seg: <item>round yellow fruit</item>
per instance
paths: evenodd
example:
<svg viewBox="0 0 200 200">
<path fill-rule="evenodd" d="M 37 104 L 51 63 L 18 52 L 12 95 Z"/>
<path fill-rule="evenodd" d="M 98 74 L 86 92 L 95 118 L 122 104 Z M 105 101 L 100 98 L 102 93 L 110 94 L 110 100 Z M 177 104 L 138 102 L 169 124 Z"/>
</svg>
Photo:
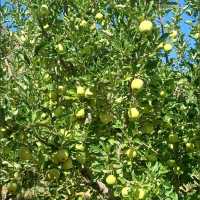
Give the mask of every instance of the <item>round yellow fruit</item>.
<svg viewBox="0 0 200 200">
<path fill-rule="evenodd" d="M 145 20 L 141 22 L 139 26 L 139 31 L 142 32 L 150 32 L 152 30 L 153 26 L 152 22 L 148 20 Z"/>
<path fill-rule="evenodd" d="M 102 20 L 103 18 L 103 14 L 99 13 L 97 13 L 95 17 L 96 20 Z"/>
<path fill-rule="evenodd" d="M 20 149 L 19 152 L 19 158 L 22 160 L 31 160 L 32 156 L 32 155 L 29 149 L 24 147 Z"/>
<path fill-rule="evenodd" d="M 109 185 L 112 185 L 116 183 L 116 177 L 113 175 L 108 175 L 106 179 L 106 183 Z"/>
<path fill-rule="evenodd" d="M 93 94 L 88 87 L 85 92 L 85 97 L 88 98 L 92 97 L 93 95 Z"/>
<path fill-rule="evenodd" d="M 138 199 L 144 199 L 146 193 L 144 189 L 140 188 L 139 190 L 138 188 Z"/>
<path fill-rule="evenodd" d="M 200 33 L 195 33 L 194 36 L 195 39 L 199 39 L 200 37 Z"/>
<path fill-rule="evenodd" d="M 9 193 L 15 194 L 17 190 L 17 184 L 14 182 L 9 182 L 7 185 L 8 194 Z"/>
<path fill-rule="evenodd" d="M 194 149 L 194 144 L 189 142 L 187 143 L 186 144 L 186 151 L 188 152 L 192 152 Z"/>
<path fill-rule="evenodd" d="M 138 110 L 136 109 L 138 108 L 130 108 L 128 112 L 129 119 L 134 120 L 139 118 L 140 114 Z"/>
<path fill-rule="evenodd" d="M 85 110 L 84 109 L 80 109 L 76 114 L 76 118 L 79 119 L 84 119 L 85 117 Z"/>
<path fill-rule="evenodd" d="M 127 157 L 130 159 L 132 159 L 136 157 L 137 156 L 137 152 L 133 149 L 135 148 L 129 148 L 126 152 Z"/>
<path fill-rule="evenodd" d="M 82 144 L 76 144 L 75 147 L 77 150 L 84 151 L 84 145 Z"/>
<path fill-rule="evenodd" d="M 121 193 L 123 197 L 127 197 L 129 192 L 130 187 L 129 189 L 129 187 L 124 187 L 123 189 L 122 187 Z"/>
<path fill-rule="evenodd" d="M 144 84 L 143 80 L 135 78 L 131 83 L 131 89 L 134 90 L 141 90 L 142 89 Z"/>
<path fill-rule="evenodd" d="M 59 53 L 60 53 L 64 52 L 64 48 L 62 44 L 57 44 L 55 47 L 56 51 Z"/>
<path fill-rule="evenodd" d="M 101 122 L 104 124 L 108 124 L 108 123 L 112 122 L 112 115 L 109 113 L 100 113 L 99 117 Z"/>
<path fill-rule="evenodd" d="M 67 161 L 66 160 L 63 164 L 63 169 L 66 170 L 73 168 L 73 166 L 72 159 L 70 158 L 68 158 Z"/>
<path fill-rule="evenodd" d="M 167 52 L 171 51 L 172 49 L 172 45 L 168 43 L 166 43 L 163 47 L 164 51 Z"/>
<path fill-rule="evenodd" d="M 59 163 L 67 161 L 67 160 L 69 156 L 69 155 L 67 151 L 63 149 L 60 150 L 56 153 L 54 158 L 56 162 L 57 161 Z"/>
<path fill-rule="evenodd" d="M 49 171 L 48 169 L 47 175 L 47 179 L 50 181 L 54 180 L 58 180 L 60 176 L 60 173 L 58 169 L 50 169 Z"/>
<path fill-rule="evenodd" d="M 80 27 L 86 27 L 87 25 L 87 21 L 86 20 L 82 20 L 80 23 Z"/>
<path fill-rule="evenodd" d="M 174 38 L 177 37 L 178 33 L 176 30 L 173 30 L 170 35 L 170 37 Z"/>
<path fill-rule="evenodd" d="M 85 91 L 84 87 L 80 86 L 77 86 L 76 90 L 77 89 L 76 91 L 78 96 L 84 96 L 85 95 Z"/>
<path fill-rule="evenodd" d="M 40 8 L 40 14 L 44 16 L 47 16 L 49 14 L 49 10 L 47 5 L 43 4 Z"/>
<path fill-rule="evenodd" d="M 165 91 L 161 90 L 163 91 L 160 91 L 160 96 L 163 97 L 165 96 Z"/>
</svg>

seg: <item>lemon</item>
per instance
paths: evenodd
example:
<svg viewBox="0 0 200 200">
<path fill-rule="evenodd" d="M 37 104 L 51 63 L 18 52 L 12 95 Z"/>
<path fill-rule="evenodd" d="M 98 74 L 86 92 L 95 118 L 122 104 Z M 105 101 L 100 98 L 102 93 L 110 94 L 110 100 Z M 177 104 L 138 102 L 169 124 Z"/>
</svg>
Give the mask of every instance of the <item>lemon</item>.
<svg viewBox="0 0 200 200">
<path fill-rule="evenodd" d="M 172 45 L 168 43 L 166 43 L 163 47 L 164 51 L 167 52 L 171 51 L 172 49 Z"/>
<path fill-rule="evenodd" d="M 133 119 L 138 119 L 140 115 L 139 110 L 138 112 L 137 108 L 130 108 L 128 112 L 128 115 L 130 119 L 135 120 Z"/>
<path fill-rule="evenodd" d="M 80 109 L 76 114 L 76 118 L 78 119 L 82 119 L 85 118 L 85 110 L 84 109 Z"/>
<path fill-rule="evenodd" d="M 95 17 L 96 20 L 102 20 L 103 19 L 103 15 L 101 13 L 97 13 Z"/>
<path fill-rule="evenodd" d="M 145 190 L 141 188 L 138 190 L 138 199 L 144 199 L 145 195 Z"/>
<path fill-rule="evenodd" d="M 122 187 L 121 193 L 123 197 L 127 197 L 129 192 L 129 187 L 124 187 L 123 189 Z"/>
<path fill-rule="evenodd" d="M 113 175 L 108 175 L 106 179 L 106 183 L 109 185 L 112 185 L 116 183 L 116 177 Z"/>
<path fill-rule="evenodd" d="M 85 91 L 84 87 L 80 86 L 77 86 L 76 90 L 77 88 L 76 92 L 78 96 L 84 96 L 85 95 Z"/>
<path fill-rule="evenodd" d="M 75 147 L 77 150 L 84 151 L 84 145 L 82 144 L 76 144 Z"/>
<path fill-rule="evenodd" d="M 195 40 L 196 39 L 200 38 L 200 33 L 195 33 L 194 36 Z"/>
<path fill-rule="evenodd" d="M 161 90 L 163 91 L 160 91 L 160 96 L 163 97 L 165 96 L 165 91 Z"/>
<path fill-rule="evenodd" d="M 136 78 L 132 80 L 134 81 L 131 82 L 131 89 L 134 90 L 141 90 L 142 89 L 144 84 L 143 80 Z"/>
<path fill-rule="evenodd" d="M 150 32 L 152 30 L 153 26 L 152 22 L 148 20 L 145 20 L 141 22 L 139 26 L 139 31 L 142 32 Z"/>
</svg>

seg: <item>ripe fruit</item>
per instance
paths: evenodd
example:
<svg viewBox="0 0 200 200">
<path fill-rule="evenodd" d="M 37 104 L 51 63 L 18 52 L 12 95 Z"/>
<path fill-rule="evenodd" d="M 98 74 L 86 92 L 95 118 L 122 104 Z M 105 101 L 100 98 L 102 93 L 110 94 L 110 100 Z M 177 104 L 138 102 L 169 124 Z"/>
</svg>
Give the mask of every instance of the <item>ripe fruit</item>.
<svg viewBox="0 0 200 200">
<path fill-rule="evenodd" d="M 145 133 L 150 134 L 154 131 L 154 127 L 152 123 L 148 122 L 145 123 L 143 128 Z"/>
<path fill-rule="evenodd" d="M 69 156 L 68 152 L 66 150 L 62 149 L 58 151 L 55 155 L 55 160 L 57 160 L 60 164 L 60 162 L 64 162 L 67 161 L 67 160 Z"/>
<path fill-rule="evenodd" d="M 17 189 L 17 184 L 13 182 L 10 182 L 7 184 L 7 188 L 8 192 L 13 194 L 16 193 Z"/>
<path fill-rule="evenodd" d="M 80 86 L 77 86 L 76 90 L 77 88 L 77 95 L 80 96 L 84 96 L 85 95 L 85 91 L 84 87 Z"/>
<path fill-rule="evenodd" d="M 168 43 L 166 43 L 163 47 L 163 48 L 165 52 L 169 52 L 172 48 L 172 45 Z"/>
<path fill-rule="evenodd" d="M 23 149 L 22 147 L 19 151 L 19 158 L 22 160 L 31 160 L 32 156 L 31 153 L 28 148 L 23 147 Z"/>
<path fill-rule="evenodd" d="M 200 38 L 200 33 L 195 33 L 195 35 L 193 37 L 196 39 Z"/>
<path fill-rule="evenodd" d="M 112 115 L 109 113 L 100 113 L 99 117 L 101 122 L 104 124 L 108 124 L 108 123 L 112 122 Z"/>
<path fill-rule="evenodd" d="M 152 22 L 148 20 L 145 20 L 141 22 L 139 26 L 139 31 L 142 32 L 150 32 L 152 30 L 153 26 Z"/>
<path fill-rule="evenodd" d="M 76 114 L 76 118 L 79 119 L 84 119 L 85 117 L 85 110 L 84 109 L 80 109 Z"/>
<path fill-rule="evenodd" d="M 87 21 L 86 20 L 82 20 L 80 23 L 80 27 L 86 27 L 87 25 Z"/>
<path fill-rule="evenodd" d="M 145 193 L 145 190 L 143 188 L 139 188 L 141 189 L 138 189 L 138 199 L 144 199 L 146 191 Z"/>
<path fill-rule="evenodd" d="M 70 158 L 68 158 L 67 161 L 66 160 L 63 164 L 63 169 L 66 170 L 73 168 L 73 166 L 72 159 Z"/>
<path fill-rule="evenodd" d="M 131 85 L 131 89 L 134 90 L 141 90 L 142 89 L 144 84 L 143 80 L 135 78 L 132 82 Z"/>
<path fill-rule="evenodd" d="M 163 91 L 164 90 L 160 91 L 160 96 L 163 97 L 165 96 L 165 92 Z"/>
<path fill-rule="evenodd" d="M 137 152 L 132 148 L 129 148 L 126 152 L 127 157 L 130 159 L 135 158 L 137 156 Z"/>
<path fill-rule="evenodd" d="M 186 151 L 188 152 L 192 152 L 194 149 L 194 144 L 189 142 L 187 143 L 186 144 Z"/>
<path fill-rule="evenodd" d="M 43 4 L 40 8 L 40 14 L 43 16 L 47 16 L 49 14 L 49 10 L 47 5 Z"/>
<path fill-rule="evenodd" d="M 59 179 L 60 175 L 60 173 L 58 169 L 50 169 L 49 171 L 48 169 L 47 175 L 47 179 L 50 181 Z"/>
<path fill-rule="evenodd" d="M 101 13 L 97 13 L 95 17 L 96 20 L 102 20 L 103 19 L 103 15 Z"/>
<path fill-rule="evenodd" d="M 88 87 L 85 92 L 85 97 L 88 98 L 92 97 L 93 95 L 93 94 Z"/>
<path fill-rule="evenodd" d="M 84 151 L 84 145 L 82 144 L 76 144 L 75 147 L 77 150 Z"/>
<path fill-rule="evenodd" d="M 108 175 L 106 179 L 106 183 L 109 185 L 112 185 L 116 183 L 116 177 L 113 175 Z"/>
<path fill-rule="evenodd" d="M 129 189 L 129 187 L 124 187 L 123 189 L 122 187 L 121 193 L 123 197 L 127 197 L 129 192 L 130 187 Z"/>
<path fill-rule="evenodd" d="M 140 114 L 138 110 L 136 109 L 138 108 L 130 108 L 128 112 L 129 119 L 133 120 L 138 119 Z"/>
<path fill-rule="evenodd" d="M 58 53 L 62 53 L 64 50 L 64 48 L 62 44 L 57 44 L 55 47 L 55 48 Z"/>
<path fill-rule="evenodd" d="M 168 138 L 169 143 L 172 144 L 179 142 L 178 141 L 178 136 L 175 134 L 170 134 Z"/>
<path fill-rule="evenodd" d="M 174 38 L 177 37 L 178 33 L 176 30 L 173 30 L 170 35 L 170 37 Z"/>
</svg>

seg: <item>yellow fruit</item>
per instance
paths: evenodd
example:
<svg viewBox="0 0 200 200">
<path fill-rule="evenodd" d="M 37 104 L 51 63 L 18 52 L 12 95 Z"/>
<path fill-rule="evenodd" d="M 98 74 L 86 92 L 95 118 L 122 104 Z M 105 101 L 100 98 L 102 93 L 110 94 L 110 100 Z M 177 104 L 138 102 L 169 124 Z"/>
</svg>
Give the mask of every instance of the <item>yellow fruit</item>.
<svg viewBox="0 0 200 200">
<path fill-rule="evenodd" d="M 85 91 L 84 87 L 80 86 L 77 86 L 76 90 L 77 88 L 77 95 L 80 96 L 84 96 L 85 95 Z"/>
<path fill-rule="evenodd" d="M 158 46 L 159 50 L 161 47 L 162 49 L 164 45 L 162 41 Z"/>
<path fill-rule="evenodd" d="M 55 47 L 55 48 L 58 53 L 62 53 L 64 50 L 64 48 L 62 44 L 57 44 Z"/>
<path fill-rule="evenodd" d="M 170 37 L 174 38 L 177 37 L 178 33 L 176 30 L 173 30 L 170 35 Z"/>
<path fill-rule="evenodd" d="M 195 40 L 196 39 L 200 38 L 200 33 L 195 33 L 194 36 Z"/>
<path fill-rule="evenodd" d="M 152 22 L 148 20 L 145 20 L 141 22 L 139 26 L 139 31 L 142 32 L 150 32 L 152 30 L 153 26 Z"/>
<path fill-rule="evenodd" d="M 124 187 L 123 189 L 122 187 L 121 193 L 123 197 L 127 197 L 129 192 L 130 187 L 129 189 L 129 187 Z"/>
<path fill-rule="evenodd" d="M 8 193 L 12 193 L 12 194 L 16 193 L 17 189 L 17 184 L 13 182 L 9 182 L 7 185 L 7 187 Z"/>
<path fill-rule="evenodd" d="M 165 96 L 165 92 L 164 91 L 160 91 L 160 95 L 161 97 Z"/>
<path fill-rule="evenodd" d="M 112 122 L 112 115 L 109 113 L 100 113 L 99 117 L 101 122 L 104 124 L 108 124 L 108 123 Z"/>
<path fill-rule="evenodd" d="M 132 82 L 131 85 L 131 89 L 134 90 L 141 90 L 142 89 L 144 84 L 143 80 L 135 78 Z"/>
<path fill-rule="evenodd" d="M 31 160 L 32 156 L 32 155 L 29 149 L 24 147 L 20 149 L 19 152 L 19 158 L 22 160 Z"/>
<path fill-rule="evenodd" d="M 79 119 L 84 119 L 85 117 L 85 110 L 84 109 L 80 109 L 76 114 L 76 118 Z"/>
<path fill-rule="evenodd" d="M 141 188 L 138 190 L 138 199 L 144 199 L 145 195 L 145 190 Z"/>
<path fill-rule="evenodd" d="M 134 120 L 139 118 L 140 114 L 138 110 L 136 109 L 138 108 L 130 108 L 128 112 L 128 115 L 131 120 Z"/>
<path fill-rule="evenodd" d="M 87 25 L 87 21 L 86 20 L 82 20 L 80 23 L 80 27 L 86 27 Z"/>
<path fill-rule="evenodd" d="M 164 51 L 167 52 L 171 51 L 172 49 L 172 45 L 168 43 L 166 43 L 163 47 Z"/>
<path fill-rule="evenodd" d="M 75 147 L 77 150 L 84 151 L 84 145 L 82 144 L 76 144 Z"/>
<path fill-rule="evenodd" d="M 192 152 L 194 149 L 194 144 L 189 142 L 187 143 L 186 144 L 186 151 L 188 152 Z"/>
<path fill-rule="evenodd" d="M 69 156 L 68 152 L 66 150 L 63 149 L 59 150 L 55 155 L 55 159 L 54 157 L 55 161 L 56 161 L 60 163 L 60 162 L 64 162 L 67 161 L 67 160 Z"/>
<path fill-rule="evenodd" d="M 102 20 L 103 19 L 103 15 L 101 13 L 97 13 L 95 17 L 96 20 Z"/>
<path fill-rule="evenodd" d="M 66 160 L 63 164 L 63 169 L 66 170 L 73 168 L 73 166 L 72 159 L 70 158 L 68 158 L 67 161 Z"/>
<path fill-rule="evenodd" d="M 112 185 L 116 183 L 116 177 L 113 175 L 108 175 L 106 179 L 106 183 L 109 185 Z"/>
<path fill-rule="evenodd" d="M 88 87 L 85 92 L 85 97 L 88 98 L 92 97 L 93 95 L 93 94 Z"/>
<path fill-rule="evenodd" d="M 49 171 L 48 169 L 47 175 L 47 179 L 50 181 L 59 179 L 60 175 L 60 173 L 58 169 L 50 169 Z"/>
<path fill-rule="evenodd" d="M 44 16 L 47 16 L 49 14 L 49 10 L 47 5 L 43 4 L 40 8 L 40 14 Z"/>
<path fill-rule="evenodd" d="M 129 148 L 126 152 L 127 157 L 130 159 L 135 158 L 137 156 L 137 152 L 133 149 L 135 148 Z"/>
</svg>

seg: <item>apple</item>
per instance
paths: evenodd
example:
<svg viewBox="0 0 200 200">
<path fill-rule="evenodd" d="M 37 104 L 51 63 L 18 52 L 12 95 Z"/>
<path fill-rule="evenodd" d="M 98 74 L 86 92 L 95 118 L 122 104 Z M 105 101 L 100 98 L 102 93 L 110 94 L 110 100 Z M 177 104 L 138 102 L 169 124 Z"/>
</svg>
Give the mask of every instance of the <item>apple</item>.
<svg viewBox="0 0 200 200">
<path fill-rule="evenodd" d="M 77 111 L 75 115 L 77 119 L 84 119 L 85 117 L 85 110 L 83 109 L 79 109 L 81 110 Z"/>
<path fill-rule="evenodd" d="M 179 142 L 178 141 L 178 136 L 175 134 L 170 134 L 168 138 L 169 143 L 172 144 Z"/>
<path fill-rule="evenodd" d="M 141 90 L 142 89 L 144 84 L 143 80 L 136 78 L 132 80 L 134 81 L 131 82 L 131 89 L 134 90 Z"/>
<path fill-rule="evenodd" d="M 17 190 L 17 184 L 14 182 L 9 182 L 7 185 L 8 194 L 9 193 L 15 194 Z"/>
<path fill-rule="evenodd" d="M 69 158 L 63 163 L 63 169 L 66 170 L 73 168 L 73 165 L 72 160 L 73 159 Z"/>
<path fill-rule="evenodd" d="M 108 175 L 106 178 L 106 182 L 108 185 L 112 185 L 116 183 L 116 177 L 113 175 Z"/>
<path fill-rule="evenodd" d="M 123 187 L 121 191 L 122 197 L 128 197 L 128 195 L 130 188 L 128 187 Z"/>
<path fill-rule="evenodd" d="M 99 118 L 102 123 L 106 125 L 107 124 L 111 122 L 112 122 L 112 115 L 109 113 L 100 113 Z"/>
<path fill-rule="evenodd" d="M 103 14 L 99 13 L 97 13 L 95 17 L 96 20 L 102 20 L 103 18 Z"/>
<path fill-rule="evenodd" d="M 68 152 L 64 149 L 60 149 L 55 155 L 55 162 L 57 159 L 57 163 L 58 161 L 59 163 L 67 161 L 67 160 L 69 156 Z"/>
<path fill-rule="evenodd" d="M 126 152 L 127 157 L 130 159 L 132 159 L 136 157 L 137 155 L 137 153 L 134 148 L 129 148 Z"/>
<path fill-rule="evenodd" d="M 62 44 L 58 43 L 60 44 L 55 45 L 55 49 L 57 52 L 58 53 L 63 53 L 64 52 L 64 48 Z"/>
<path fill-rule="evenodd" d="M 172 45 L 168 43 L 164 44 L 163 48 L 165 52 L 168 52 L 172 50 Z"/>
<path fill-rule="evenodd" d="M 47 16 L 49 13 L 49 9 L 47 5 L 43 4 L 42 6 L 41 4 L 40 10 L 40 14 L 43 16 Z"/>
<path fill-rule="evenodd" d="M 134 120 L 139 118 L 140 114 L 138 110 L 136 109 L 138 108 L 133 108 L 135 107 L 131 108 L 128 110 L 128 113 L 129 119 Z"/>
<path fill-rule="evenodd" d="M 85 96 L 85 91 L 84 87 L 80 86 L 78 86 L 77 85 L 76 90 L 77 95 L 82 97 Z"/>
<path fill-rule="evenodd" d="M 25 147 L 23 147 L 19 149 L 19 158 L 22 160 L 31 160 L 32 156 L 32 155 L 29 149 Z"/>
<path fill-rule="evenodd" d="M 139 26 L 139 31 L 142 32 L 148 32 L 152 31 L 153 27 L 153 26 L 152 22 L 148 20 L 145 20 L 141 22 Z"/>
<path fill-rule="evenodd" d="M 60 173 L 58 169 L 55 168 L 53 169 L 48 170 L 47 174 L 47 178 L 49 181 L 58 180 L 60 176 Z"/>
</svg>

